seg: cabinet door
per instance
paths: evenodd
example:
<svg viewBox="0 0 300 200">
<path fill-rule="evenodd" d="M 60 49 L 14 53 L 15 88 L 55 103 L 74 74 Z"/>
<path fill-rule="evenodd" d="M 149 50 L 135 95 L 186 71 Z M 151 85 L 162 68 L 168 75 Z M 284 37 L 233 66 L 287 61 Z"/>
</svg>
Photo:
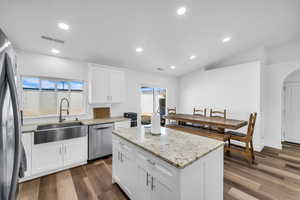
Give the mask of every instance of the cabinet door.
<svg viewBox="0 0 300 200">
<path fill-rule="evenodd" d="M 63 167 L 63 162 L 62 149 L 63 143 L 61 142 L 50 142 L 52 143 L 47 143 L 43 144 L 33 145 L 32 154 L 32 174 L 35 174 L 48 171 L 57 169 Z"/>
<path fill-rule="evenodd" d="M 122 182 L 121 181 L 121 177 L 120 179 L 121 174 L 121 170 L 122 170 L 121 166 L 120 153 L 118 143 L 118 141 L 114 140 L 113 143 L 113 152 L 112 161 L 113 179 L 118 183 Z"/>
<path fill-rule="evenodd" d="M 154 178 L 152 175 L 151 180 L 151 184 L 150 188 L 151 192 L 151 200 L 162 200 L 171 199 L 175 199 L 174 195 L 174 191 L 170 190 L 172 189 L 166 185 L 157 178 Z"/>
<path fill-rule="evenodd" d="M 146 168 L 142 165 L 138 163 L 137 166 L 137 170 L 135 174 L 137 175 L 136 193 L 136 199 L 141 200 L 150 200 L 151 198 L 150 188 L 151 180 L 151 176 Z"/>
<path fill-rule="evenodd" d="M 110 75 L 109 70 L 98 67 L 90 67 L 89 72 L 89 77 L 90 81 L 89 88 L 89 102 L 92 103 L 106 103 L 110 101 L 109 92 L 109 80 Z"/>
<path fill-rule="evenodd" d="M 75 164 L 88 161 L 87 160 L 87 137 L 79 137 L 81 138 L 69 139 L 71 140 L 66 140 L 64 144 L 64 150 L 63 148 L 64 154 L 64 166 Z"/>
<path fill-rule="evenodd" d="M 33 137 L 33 133 L 25 133 L 27 134 L 22 134 L 22 143 L 24 147 L 26 157 L 27 165 L 27 169 L 25 173 L 25 177 L 30 176 L 31 174 L 31 167 L 32 151 L 32 145 Z"/>
<path fill-rule="evenodd" d="M 135 193 L 136 180 L 135 169 L 135 163 L 133 159 L 133 152 L 134 154 L 132 147 L 131 147 L 126 144 L 123 144 L 122 141 L 120 145 L 121 153 L 121 166 L 122 170 L 121 175 L 121 181 L 123 184 L 125 188 L 127 194 L 131 197 L 133 197 Z"/>
<path fill-rule="evenodd" d="M 123 93 L 125 88 L 124 85 L 125 84 L 124 77 L 124 72 L 118 71 L 112 71 L 114 70 L 110 71 L 110 99 L 112 103 L 118 103 L 122 102 L 123 98 Z"/>
</svg>

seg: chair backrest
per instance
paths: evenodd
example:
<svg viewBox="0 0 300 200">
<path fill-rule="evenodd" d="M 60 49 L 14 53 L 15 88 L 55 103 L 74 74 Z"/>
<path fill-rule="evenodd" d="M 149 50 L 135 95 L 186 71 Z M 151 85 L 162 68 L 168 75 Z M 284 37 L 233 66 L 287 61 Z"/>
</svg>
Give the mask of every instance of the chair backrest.
<svg viewBox="0 0 300 200">
<path fill-rule="evenodd" d="M 252 140 L 253 135 L 254 131 L 255 123 L 256 123 L 257 113 L 255 112 L 256 113 L 251 113 L 249 119 L 247 132 L 247 136 L 249 140 Z"/>
<path fill-rule="evenodd" d="M 204 109 L 199 109 L 193 108 L 193 115 L 196 116 L 205 116 L 206 118 L 206 113 L 207 109 L 206 108 Z"/>
<path fill-rule="evenodd" d="M 219 111 L 211 109 L 210 110 L 210 117 L 215 117 L 222 118 L 226 119 L 226 109 L 223 110 L 225 111 Z"/>
<path fill-rule="evenodd" d="M 167 114 L 169 115 L 172 114 L 176 114 L 176 107 L 172 108 L 168 108 L 167 110 Z"/>
</svg>

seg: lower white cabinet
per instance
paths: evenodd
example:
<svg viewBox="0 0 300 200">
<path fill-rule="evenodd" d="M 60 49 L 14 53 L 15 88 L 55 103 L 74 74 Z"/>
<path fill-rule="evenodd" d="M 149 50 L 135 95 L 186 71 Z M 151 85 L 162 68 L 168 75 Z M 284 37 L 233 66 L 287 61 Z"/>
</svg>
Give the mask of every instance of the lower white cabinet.
<svg viewBox="0 0 300 200">
<path fill-rule="evenodd" d="M 117 155 L 113 157 L 113 164 L 114 162 L 113 168 L 115 179 L 116 179 L 118 183 L 122 184 L 122 186 L 126 193 L 129 197 L 133 197 L 134 195 L 133 193 L 135 185 L 135 176 L 136 178 L 133 157 L 133 148 L 129 146 L 128 145 L 118 141 L 112 141 L 117 143 L 113 145 L 113 155 Z"/>
<path fill-rule="evenodd" d="M 79 138 L 75 138 L 73 139 L 47 143 L 43 144 L 33 145 L 32 150 L 32 175 L 41 173 L 62 168 L 71 165 L 87 161 L 87 137 L 81 137 Z"/>
<path fill-rule="evenodd" d="M 51 170 L 59 168 L 63 166 L 63 143 L 61 142 L 53 142 L 49 143 L 41 144 L 38 145 L 34 145 L 32 151 L 32 172 L 33 174 L 37 174 L 42 172 Z"/>
<path fill-rule="evenodd" d="M 87 148 L 88 150 L 87 143 L 87 137 L 83 137 L 79 138 L 68 140 L 65 141 L 64 146 L 65 149 L 63 158 L 64 162 L 64 166 L 70 165 L 82 162 L 87 161 Z"/>
<path fill-rule="evenodd" d="M 113 135 L 113 171 L 112 173 L 113 181 L 119 185 L 131 200 L 194 200 L 223 200 L 223 146 L 209 153 L 183 169 L 174 167 L 160 158 L 129 142 L 120 137 Z"/>
</svg>

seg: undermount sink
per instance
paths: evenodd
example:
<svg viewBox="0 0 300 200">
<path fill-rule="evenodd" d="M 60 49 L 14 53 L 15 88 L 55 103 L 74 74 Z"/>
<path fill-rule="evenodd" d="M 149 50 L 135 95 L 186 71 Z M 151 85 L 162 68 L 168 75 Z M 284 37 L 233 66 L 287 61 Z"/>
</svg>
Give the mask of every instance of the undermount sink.
<svg viewBox="0 0 300 200">
<path fill-rule="evenodd" d="M 66 128 L 71 127 L 84 125 L 80 122 L 66 122 L 64 123 L 59 123 L 51 124 L 47 124 L 39 125 L 37 128 L 37 130 L 44 130 L 51 129 L 62 128 Z"/>
<path fill-rule="evenodd" d="M 84 125 L 80 122 L 66 122 L 62 123 L 48 124 L 39 125 L 36 130 L 34 134 L 34 144 L 39 144 L 52 142 L 69 139 L 75 138 L 82 137 L 86 136 L 88 131 L 87 126 Z"/>
</svg>

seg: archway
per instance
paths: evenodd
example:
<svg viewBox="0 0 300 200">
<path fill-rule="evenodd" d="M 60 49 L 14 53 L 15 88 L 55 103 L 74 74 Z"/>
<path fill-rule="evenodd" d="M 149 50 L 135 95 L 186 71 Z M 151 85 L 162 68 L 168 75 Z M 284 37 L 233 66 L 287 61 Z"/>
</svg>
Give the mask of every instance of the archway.
<svg viewBox="0 0 300 200">
<path fill-rule="evenodd" d="M 282 130 L 281 141 L 283 142 L 296 143 L 300 144 L 300 70 L 296 70 L 287 75 L 285 79 L 284 80 L 282 90 Z"/>
</svg>

